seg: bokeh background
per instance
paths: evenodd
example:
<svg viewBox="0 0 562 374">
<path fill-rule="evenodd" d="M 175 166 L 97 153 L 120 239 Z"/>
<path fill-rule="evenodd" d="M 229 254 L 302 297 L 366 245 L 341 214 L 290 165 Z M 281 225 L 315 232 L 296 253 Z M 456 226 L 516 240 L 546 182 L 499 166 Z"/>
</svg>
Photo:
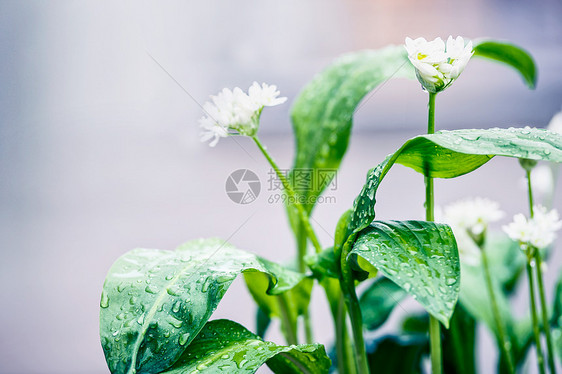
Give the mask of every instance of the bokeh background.
<svg viewBox="0 0 562 374">
<path fill-rule="evenodd" d="M 0 0 L 0 324 L 0 373 L 107 373 L 98 337 L 98 315 L 100 292 L 106 272 L 117 257 L 136 247 L 171 249 L 188 239 L 217 236 L 230 239 L 231 243 L 274 260 L 289 261 L 295 250 L 282 205 L 267 203 L 268 166 L 250 141 L 225 139 L 213 150 L 198 141 L 197 119 L 203 114 L 199 105 L 223 87 L 248 87 L 254 80 L 277 84 L 289 103 L 264 111 L 260 135 L 281 166 L 289 168 L 293 155 L 293 140 L 288 116 L 292 100 L 311 77 L 341 53 L 402 43 L 405 37 L 462 35 L 471 38 L 487 36 L 511 41 L 531 51 L 539 67 L 538 89 L 530 91 L 513 70 L 481 60 L 472 60 L 458 82 L 437 99 L 437 129 L 523 125 L 544 127 L 562 106 L 562 22 L 562 2 L 554 0 L 532 2 L 499 0 L 449 1 L 286 0 L 282 1 L 58 1 Z M 357 112 L 351 145 L 338 176 L 337 190 L 328 192 L 336 200 L 319 206 L 313 219 L 323 243 L 328 246 L 338 216 L 349 207 L 361 187 L 367 170 L 425 127 L 426 97 L 415 81 L 391 80 L 375 93 Z M 508 217 L 526 208 L 525 190 L 521 186 L 522 173 L 515 159 L 496 159 L 473 174 L 449 181 L 437 181 L 437 203 L 442 205 L 465 196 L 484 196 L 500 201 Z M 398 166 L 391 173 L 378 193 L 378 217 L 382 219 L 422 218 L 423 184 L 418 174 Z M 232 171 L 242 168 L 254 170 L 262 179 L 262 193 L 256 202 L 242 206 L 231 202 L 225 193 L 225 180 Z M 253 330 L 255 309 L 242 281 L 235 282 L 214 316 L 235 319 Z M 329 344 L 332 339 L 331 324 L 320 292 L 314 295 L 312 310 L 317 340 Z M 493 372 L 495 354 L 485 329 L 480 329 L 480 371 Z M 548 287 L 552 289 L 562 256 L 555 253 L 548 271 Z M 401 313 L 419 308 L 412 300 L 396 310 L 389 325 L 397 322 Z M 513 303 L 517 314 L 525 314 L 526 298 L 524 293 Z M 189 94 L 183 91 L 169 75 L 173 76 Z M 282 341 L 274 332 L 269 338 Z"/>
</svg>

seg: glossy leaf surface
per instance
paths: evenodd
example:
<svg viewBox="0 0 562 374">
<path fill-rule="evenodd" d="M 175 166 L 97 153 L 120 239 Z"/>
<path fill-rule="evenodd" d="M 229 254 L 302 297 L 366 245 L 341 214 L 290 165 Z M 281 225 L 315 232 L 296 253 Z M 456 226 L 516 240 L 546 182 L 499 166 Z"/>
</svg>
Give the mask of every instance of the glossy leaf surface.
<svg viewBox="0 0 562 374">
<path fill-rule="evenodd" d="M 506 129 L 495 128 L 491 129 L 477 129 L 446 131 L 441 131 L 434 134 L 420 135 L 409 140 L 397 151 L 368 172 L 366 183 L 355 201 L 350 220 L 348 233 L 357 232 L 368 226 L 375 217 L 376 192 L 380 184 L 393 165 L 397 163 L 410 167 L 419 172 L 434 178 L 451 178 L 460 176 L 468 173 L 483 165 L 495 156 L 500 156 L 557 162 L 562 162 L 562 135 L 547 130 L 532 128 L 512 128 Z"/>
<path fill-rule="evenodd" d="M 378 50 L 367 50 L 343 55 L 308 83 L 296 99 L 291 113 L 296 143 L 296 154 L 292 175 L 299 170 L 320 169 L 337 169 L 347 149 L 352 125 L 353 115 L 362 99 L 373 89 L 388 79 L 395 77 L 404 77 L 415 79 L 413 68 L 408 61 L 404 46 L 391 46 Z M 302 193 L 306 197 L 319 196 L 331 178 L 323 181 L 311 180 Z M 306 208 L 310 212 L 314 204 L 306 204 Z"/>
<path fill-rule="evenodd" d="M 273 343 L 264 341 L 237 323 L 227 320 L 215 320 L 207 323 L 199 334 L 188 347 L 180 358 L 170 369 L 163 372 L 165 374 L 217 373 L 250 374 L 255 372 L 266 362 L 275 373 L 293 373 L 327 373 L 331 363 L 325 352 L 324 346 L 317 344 L 312 344 L 292 346 L 279 346 Z"/>
<path fill-rule="evenodd" d="M 174 251 L 166 251 L 150 249 L 136 249 L 120 257 L 111 268 L 105 281 L 100 304 L 100 336 L 107 363 L 112 373 L 154 373 L 166 369 L 175 362 L 205 324 L 236 276 L 243 271 L 258 271 L 268 274 L 271 280 L 268 291 L 273 294 L 284 292 L 292 288 L 302 280 L 303 276 L 249 253 L 237 249 L 218 239 L 189 241 Z"/>
<path fill-rule="evenodd" d="M 450 227 L 444 224 L 422 221 L 376 221 L 359 233 L 351 251 L 350 256 L 361 256 L 375 267 L 385 276 L 398 285 L 414 298 L 431 314 L 447 327 L 458 298 L 460 285 L 460 266 L 456 242 Z"/>
</svg>

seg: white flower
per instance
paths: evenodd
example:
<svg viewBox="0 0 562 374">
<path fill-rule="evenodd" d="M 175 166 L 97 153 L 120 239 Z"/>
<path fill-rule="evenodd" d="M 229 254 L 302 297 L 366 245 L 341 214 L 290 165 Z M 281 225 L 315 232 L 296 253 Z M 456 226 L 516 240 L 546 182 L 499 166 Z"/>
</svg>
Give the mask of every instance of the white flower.
<svg viewBox="0 0 562 374">
<path fill-rule="evenodd" d="M 471 40 L 465 45 L 463 38 L 459 36 L 455 39 L 449 36 L 446 45 L 441 38 L 437 38 L 432 41 L 427 41 L 423 38 L 418 38 L 414 40 L 408 37 L 405 40 L 405 46 L 409 59 L 416 69 L 416 75 L 424 89 L 432 93 L 440 92 L 449 86 L 463 71 L 473 54 L 472 44 Z"/>
<path fill-rule="evenodd" d="M 556 132 L 562 134 L 562 111 L 557 113 L 552 117 L 552 118 L 548 125 L 547 129 L 551 131 Z"/>
<path fill-rule="evenodd" d="M 487 228 L 490 223 L 500 220 L 504 214 L 499 208 L 499 204 L 491 200 L 484 198 L 475 198 L 471 199 L 465 199 L 449 205 L 444 208 L 444 220 L 451 225 L 465 230 L 470 234 L 476 236 L 481 235 Z"/>
<path fill-rule="evenodd" d="M 237 87 L 232 90 L 225 88 L 215 96 L 211 96 L 212 102 L 208 102 L 202 107 L 206 113 L 199 121 L 202 131 L 200 139 L 204 142 L 211 140 L 209 146 L 215 146 L 220 138 L 236 134 L 248 136 L 254 136 L 258 129 L 261 112 L 264 106 L 273 106 L 278 105 L 286 101 L 285 97 L 279 98 L 279 92 L 274 85 L 270 86 L 264 83 L 261 86 L 255 81 L 250 88 L 248 94 Z"/>
<path fill-rule="evenodd" d="M 555 210 L 548 211 L 544 206 L 534 206 L 534 217 L 530 219 L 526 218 L 523 214 L 518 214 L 514 216 L 513 222 L 503 227 L 504 230 L 512 240 L 518 241 L 523 250 L 530 246 L 539 249 L 546 248 L 553 242 L 556 237 L 556 231 L 562 228 L 562 221 L 559 220 L 558 212 Z"/>
<path fill-rule="evenodd" d="M 278 97 L 280 93 L 275 85 L 268 85 L 264 83 L 260 86 L 256 81 L 250 87 L 248 92 L 250 99 L 253 103 L 259 107 L 269 106 L 273 106 L 278 105 L 283 103 L 288 99 L 285 97 Z"/>
<path fill-rule="evenodd" d="M 446 206 L 440 217 L 441 221 L 450 225 L 454 233 L 461 260 L 463 263 L 474 266 L 479 265 L 481 260 L 481 251 L 478 245 L 482 245 L 483 236 L 489 224 L 502 218 L 503 214 L 496 202 L 483 198 L 474 198 L 472 199 L 465 199 Z M 436 211 L 437 216 L 441 212 Z"/>
</svg>

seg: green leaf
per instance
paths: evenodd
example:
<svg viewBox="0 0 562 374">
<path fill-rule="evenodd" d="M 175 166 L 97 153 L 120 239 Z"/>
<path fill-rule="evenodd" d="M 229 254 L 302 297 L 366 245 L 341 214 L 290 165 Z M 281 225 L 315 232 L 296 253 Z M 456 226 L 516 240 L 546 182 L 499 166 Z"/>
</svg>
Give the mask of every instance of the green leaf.
<svg viewBox="0 0 562 374">
<path fill-rule="evenodd" d="M 493 40 L 476 40 L 474 43 L 474 56 L 490 59 L 507 65 L 518 71 L 529 88 L 533 89 L 536 87 L 537 77 L 537 71 L 535 63 L 529 52 L 511 43 Z"/>
<path fill-rule="evenodd" d="M 169 369 L 162 374 L 220 373 L 245 374 L 255 373 L 265 362 L 276 373 L 320 373 L 327 373 L 331 363 L 322 344 L 312 344 L 293 346 L 279 346 L 273 343 L 264 341 L 237 323 L 227 320 L 215 320 L 207 323 L 199 334 L 184 352 L 180 359 Z"/>
<path fill-rule="evenodd" d="M 321 194 L 330 182 L 330 173 L 337 169 L 347 149 L 351 131 L 354 112 L 363 98 L 380 84 L 393 77 L 403 77 L 415 79 L 413 67 L 408 62 L 406 51 L 403 46 L 391 46 L 378 50 L 368 50 L 342 55 L 323 71 L 316 75 L 312 81 L 308 83 L 296 99 L 291 112 L 291 117 L 295 134 L 296 154 L 292 175 L 295 176 L 299 172 L 315 170 L 318 174 L 324 172 L 323 176 L 302 181 L 300 193 L 304 198 L 306 211 L 311 212 L 314 206 L 313 199 Z"/>
<path fill-rule="evenodd" d="M 373 282 L 362 294 L 359 300 L 361 308 L 364 326 L 368 330 L 374 330 L 383 325 L 396 305 L 406 297 L 407 293 L 392 281 L 384 277 L 380 277 Z"/>
<path fill-rule="evenodd" d="M 448 131 L 440 131 L 436 133 L 417 136 L 409 140 L 397 151 L 389 156 L 382 162 L 368 172 L 366 182 L 359 195 L 355 200 L 349 223 L 348 232 L 357 232 L 368 226 L 375 217 L 376 190 L 393 165 L 397 163 L 410 167 L 419 172 L 434 178 L 454 178 L 468 173 L 483 165 L 495 156 L 500 156 L 557 162 L 562 162 L 562 135 L 547 130 L 532 128 L 512 128 L 506 129 L 494 128 L 492 129 L 475 129 Z"/>
<path fill-rule="evenodd" d="M 359 233 L 349 256 L 361 256 L 375 267 L 384 275 L 402 288 L 411 295 L 431 314 L 447 327 L 459 295 L 460 281 L 460 266 L 456 242 L 450 227 L 444 224 L 422 221 L 376 221 Z"/>
<path fill-rule="evenodd" d="M 305 278 L 297 285 L 290 290 L 280 295 L 267 295 L 269 280 L 268 275 L 257 272 L 248 272 L 243 274 L 247 286 L 253 298 L 261 310 L 270 318 L 278 318 L 282 319 L 282 327 L 285 329 L 292 329 L 296 331 L 298 317 L 302 315 L 308 310 L 313 284 L 313 279 Z"/>
<path fill-rule="evenodd" d="M 272 294 L 278 294 L 289 290 L 302 280 L 303 276 L 249 253 L 237 249 L 218 239 L 189 241 L 174 251 L 165 251 L 150 249 L 138 249 L 128 252 L 117 260 L 111 268 L 105 280 L 100 305 L 100 333 L 102 345 L 109 368 L 112 373 L 136 373 L 160 372 L 174 363 L 203 327 L 215 309 L 232 282 L 241 271 L 258 271 L 268 274 L 271 280 L 268 291 Z"/>
<path fill-rule="evenodd" d="M 370 372 L 375 373 L 406 373 L 419 374 L 424 373 L 422 366 L 424 354 L 428 351 L 428 341 L 426 335 L 415 335 L 411 336 L 405 335 L 399 336 L 384 336 L 374 342 L 374 348 L 369 350 L 367 355 Z"/>
<path fill-rule="evenodd" d="M 339 270 L 338 261 L 335 254 L 334 249 L 330 247 L 317 254 L 311 254 L 306 257 L 306 262 L 308 266 L 312 272 L 315 278 L 321 281 L 325 277 L 335 278 L 338 279 L 339 277 Z"/>
</svg>

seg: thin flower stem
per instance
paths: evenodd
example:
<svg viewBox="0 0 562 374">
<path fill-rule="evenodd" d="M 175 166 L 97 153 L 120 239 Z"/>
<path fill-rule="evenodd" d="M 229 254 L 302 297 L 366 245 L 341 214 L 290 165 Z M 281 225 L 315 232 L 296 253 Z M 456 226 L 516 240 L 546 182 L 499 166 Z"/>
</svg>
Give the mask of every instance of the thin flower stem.
<svg viewBox="0 0 562 374">
<path fill-rule="evenodd" d="M 528 197 L 529 203 L 530 217 L 533 218 L 534 216 L 534 207 L 532 187 L 531 180 L 531 170 L 529 169 L 530 170 L 526 170 L 526 174 L 528 189 Z"/>
<path fill-rule="evenodd" d="M 506 335 L 500 314 L 494 290 L 490 273 L 487 255 L 483 245 L 481 248 L 482 262 L 486 284 L 491 303 L 494 320 L 498 334 L 500 348 L 506 360 L 508 367 L 509 373 L 515 373 L 515 369 L 511 352 L 510 343 L 506 339 Z"/>
<path fill-rule="evenodd" d="M 300 216 L 300 222 L 297 236 L 298 258 L 298 263 L 299 271 L 304 273 L 306 269 L 305 261 L 304 258 L 306 254 L 306 236 L 311 240 L 312 243 L 317 253 L 321 252 L 322 248 L 316 235 L 310 223 L 308 216 L 303 207 L 297 199 L 296 194 L 288 181 L 266 149 L 257 137 L 257 136 L 252 137 L 252 138 L 280 179 L 289 198 L 289 205 L 292 200 Z M 307 309 L 303 316 L 306 340 L 309 344 L 312 340 L 312 328 L 310 320 L 310 316 Z M 304 225 L 305 237 L 302 233 L 302 228 Z"/>
<path fill-rule="evenodd" d="M 357 374 L 369 374 L 369 369 L 365 346 L 363 335 L 363 328 L 362 315 L 358 298 L 355 289 L 355 285 L 351 270 L 347 262 L 347 257 L 350 251 L 348 243 L 343 245 L 340 258 L 341 271 L 340 280 L 340 285 L 346 304 L 349 313 L 353 335 L 356 365 L 357 365 Z"/>
<path fill-rule="evenodd" d="M 433 374 L 442 374 L 442 364 L 441 341 L 440 325 L 439 321 L 430 315 L 430 324 L 429 328 L 432 371 Z M 426 192 L 425 197 L 426 221 L 434 221 L 434 187 L 433 178 L 429 176 L 429 172 L 426 173 L 425 180 Z M 429 92 L 428 115 L 428 120 L 427 133 L 432 135 L 435 131 L 435 105 L 436 93 Z"/>
<path fill-rule="evenodd" d="M 531 262 L 531 258 L 528 257 L 526 266 L 528 279 L 529 283 L 529 291 L 531 306 L 531 310 L 535 342 L 537 354 L 537 361 L 540 373 L 545 374 L 544 359 L 541 346 L 539 326 L 538 325 L 537 311 L 535 299 L 534 282 L 533 278 Z"/>
<path fill-rule="evenodd" d="M 266 149 L 255 135 L 253 139 L 260 150 L 266 158 L 280 179 L 289 198 L 289 204 L 293 203 L 297 210 L 302 223 L 303 223 L 308 236 L 312 243 L 317 253 L 321 252 L 322 248 L 318 239 L 311 225 L 307 214 L 302 205 L 298 200 L 297 195 L 288 181 Z"/>
<path fill-rule="evenodd" d="M 543 329 L 545 333 L 547 346 L 548 356 L 548 363 L 551 373 L 556 373 L 556 369 L 552 339 L 550 329 L 550 325 L 548 315 L 548 307 L 546 303 L 543 280 L 542 269 L 541 271 L 542 260 L 540 254 L 537 249 L 535 252 L 535 263 L 536 267 L 537 281 L 541 306 Z"/>
<path fill-rule="evenodd" d="M 545 333 L 548 357 L 548 364 L 551 373 L 556 373 L 556 369 L 553 346 L 548 315 L 548 307 L 546 301 L 542 271 L 542 258 L 539 250 L 535 248 L 534 254 L 536 275 L 540 301 L 541 305 L 542 323 L 544 333 Z M 533 206 L 533 195 L 531 179 L 531 169 L 526 170 L 526 175 L 528 188 L 529 204 L 531 219 L 534 215 Z"/>
</svg>

